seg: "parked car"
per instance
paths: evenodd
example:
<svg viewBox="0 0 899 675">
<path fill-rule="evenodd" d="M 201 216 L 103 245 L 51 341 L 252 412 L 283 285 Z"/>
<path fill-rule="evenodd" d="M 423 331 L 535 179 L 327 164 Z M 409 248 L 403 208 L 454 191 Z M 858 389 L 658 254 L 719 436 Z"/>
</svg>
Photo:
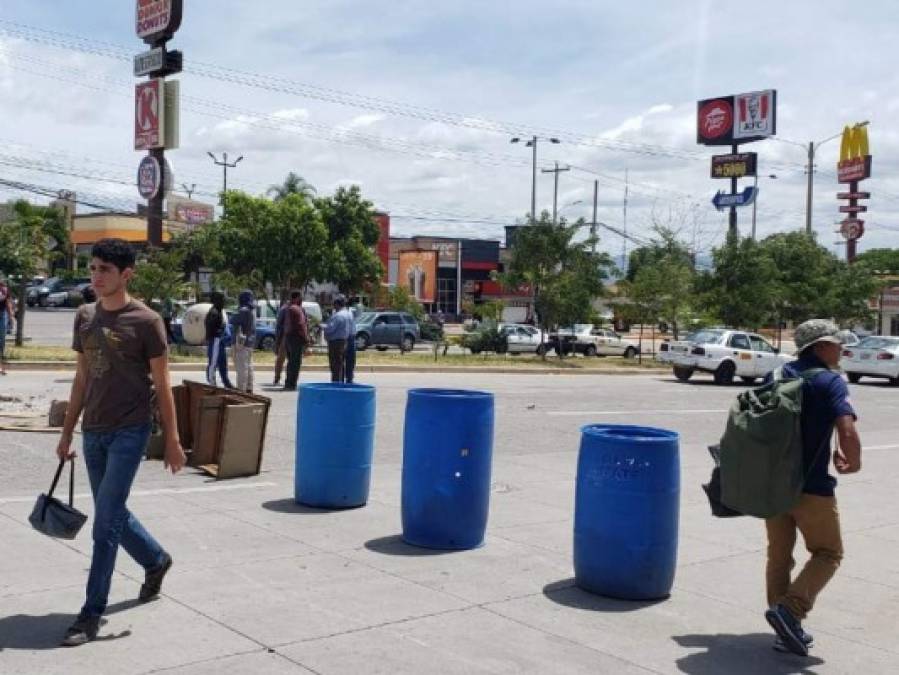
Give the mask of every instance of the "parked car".
<svg viewBox="0 0 899 675">
<path fill-rule="evenodd" d="M 533 326 L 525 324 L 504 324 L 499 324 L 499 331 L 506 341 L 506 348 L 509 354 L 531 353 L 542 355 L 547 351 L 547 342 L 543 331 Z"/>
<path fill-rule="evenodd" d="M 899 386 L 899 337 L 877 336 L 870 336 L 853 345 L 843 349 L 840 365 L 851 383 L 858 383 L 862 377 L 885 378 L 894 386 Z"/>
<path fill-rule="evenodd" d="M 370 345 L 382 350 L 392 346 L 398 347 L 402 351 L 411 351 L 421 335 L 418 323 L 410 314 L 404 312 L 386 311 L 379 312 L 365 312 L 356 321 L 356 344 L 357 350 L 366 350 Z"/>
<path fill-rule="evenodd" d="M 579 353 L 586 356 L 609 355 L 624 356 L 628 358 L 633 358 L 640 352 L 637 344 L 623 338 L 614 331 L 595 327 L 591 324 L 575 324 L 574 326 L 559 329 L 550 339 L 554 350 L 558 353 L 560 349 L 564 350 L 564 354 Z"/>
<path fill-rule="evenodd" d="M 66 301 L 64 297 L 58 294 L 65 292 L 66 298 L 69 290 L 82 283 L 89 283 L 90 279 L 85 277 L 66 280 L 60 277 L 51 277 L 42 284 L 33 286 L 28 288 L 26 294 L 26 302 L 29 307 L 39 306 L 46 307 L 52 304 L 55 306 L 63 306 Z M 50 299 L 50 294 L 56 294 L 52 302 Z"/>
<path fill-rule="evenodd" d="M 716 384 L 728 385 L 732 383 L 735 376 L 739 376 L 744 383 L 751 384 L 789 361 L 790 357 L 782 354 L 762 337 L 754 333 L 725 329 L 704 329 L 691 334 L 688 340 L 670 342 L 668 350 L 675 377 L 683 382 L 689 380 L 696 371 L 712 373 Z"/>
<path fill-rule="evenodd" d="M 78 289 L 91 283 L 88 281 L 71 280 L 63 282 L 59 285 L 57 290 L 48 294 L 47 299 L 46 306 L 51 307 L 74 307 L 81 303 L 81 295 Z"/>
<path fill-rule="evenodd" d="M 507 337 L 495 326 L 492 323 L 472 331 L 465 333 L 462 338 L 461 346 L 470 350 L 472 354 L 478 354 L 482 352 L 492 352 L 500 354 L 504 354 L 508 349 L 508 344 Z"/>
</svg>

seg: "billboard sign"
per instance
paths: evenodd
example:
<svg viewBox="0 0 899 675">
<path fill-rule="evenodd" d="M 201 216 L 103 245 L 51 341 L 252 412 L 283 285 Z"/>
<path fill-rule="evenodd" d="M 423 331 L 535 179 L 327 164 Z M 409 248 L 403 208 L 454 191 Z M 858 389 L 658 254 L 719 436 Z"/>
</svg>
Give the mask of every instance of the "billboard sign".
<svg viewBox="0 0 899 675">
<path fill-rule="evenodd" d="M 214 221 L 215 213 L 213 205 L 179 197 L 168 197 L 167 204 L 168 219 L 171 220 L 193 226 L 209 223 Z"/>
<path fill-rule="evenodd" d="M 139 194 L 145 199 L 149 200 L 154 198 L 158 194 L 161 187 L 162 180 L 160 164 L 156 158 L 148 155 L 143 158 L 139 164 L 137 176 L 137 183 Z"/>
<path fill-rule="evenodd" d="M 715 179 L 722 178 L 740 178 L 746 176 L 755 176 L 757 169 L 757 153 L 740 153 L 738 154 L 716 155 L 712 157 L 711 166 L 711 178 Z"/>
<path fill-rule="evenodd" d="M 770 90 L 764 91 L 741 94 L 735 96 L 735 108 L 736 118 L 733 133 L 734 141 L 741 142 L 760 140 L 776 134 L 776 90 Z"/>
<path fill-rule="evenodd" d="M 144 76 L 162 69 L 165 64 L 165 51 L 162 47 L 158 47 L 136 55 L 133 58 L 134 75 L 137 77 Z"/>
<path fill-rule="evenodd" d="M 408 289 L 411 295 L 420 302 L 431 303 L 436 302 L 436 284 L 439 252 L 431 250 L 411 250 L 400 252 L 397 284 Z"/>
<path fill-rule="evenodd" d="M 840 151 L 840 158 L 837 166 L 838 170 L 838 183 L 852 183 L 869 178 L 871 174 L 872 158 L 870 154 L 867 130 L 864 126 L 847 127 L 843 129 Z"/>
<path fill-rule="evenodd" d="M 183 10 L 183 0 L 136 0 L 136 35 L 147 43 L 151 44 L 171 38 L 181 25 Z"/>
<path fill-rule="evenodd" d="M 776 90 L 766 90 L 702 100 L 697 103 L 697 143 L 704 145 L 730 145 L 760 140 L 776 134 Z"/>
<path fill-rule="evenodd" d="M 145 150 L 163 147 L 164 143 L 164 119 L 165 107 L 164 102 L 165 88 L 163 79 L 153 79 L 139 83 L 135 86 L 135 117 L 134 150 Z"/>
</svg>

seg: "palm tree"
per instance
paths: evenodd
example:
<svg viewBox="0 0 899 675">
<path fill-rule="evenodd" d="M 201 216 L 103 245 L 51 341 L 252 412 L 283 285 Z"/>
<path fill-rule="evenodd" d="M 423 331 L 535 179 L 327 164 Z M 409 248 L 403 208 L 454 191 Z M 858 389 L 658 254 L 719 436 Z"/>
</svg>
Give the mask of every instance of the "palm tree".
<svg viewBox="0 0 899 675">
<path fill-rule="evenodd" d="M 286 197 L 291 194 L 298 194 L 308 199 L 314 197 L 316 193 L 316 189 L 302 177 L 291 171 L 281 185 L 273 185 L 268 189 L 266 194 L 274 196 L 274 200 L 278 201 Z"/>
</svg>

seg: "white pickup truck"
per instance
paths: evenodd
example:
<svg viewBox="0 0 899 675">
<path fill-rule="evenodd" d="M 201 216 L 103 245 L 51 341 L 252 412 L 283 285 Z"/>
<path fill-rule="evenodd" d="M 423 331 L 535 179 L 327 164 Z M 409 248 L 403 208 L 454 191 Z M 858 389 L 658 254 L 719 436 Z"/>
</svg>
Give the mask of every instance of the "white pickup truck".
<svg viewBox="0 0 899 675">
<path fill-rule="evenodd" d="M 672 364 L 675 377 L 683 382 L 689 380 L 696 371 L 712 373 L 716 384 L 729 385 L 738 375 L 745 384 L 751 384 L 792 359 L 788 356 L 781 354 L 763 337 L 753 333 L 726 329 L 703 329 L 690 335 L 689 340 L 669 342 L 666 359 Z"/>
</svg>

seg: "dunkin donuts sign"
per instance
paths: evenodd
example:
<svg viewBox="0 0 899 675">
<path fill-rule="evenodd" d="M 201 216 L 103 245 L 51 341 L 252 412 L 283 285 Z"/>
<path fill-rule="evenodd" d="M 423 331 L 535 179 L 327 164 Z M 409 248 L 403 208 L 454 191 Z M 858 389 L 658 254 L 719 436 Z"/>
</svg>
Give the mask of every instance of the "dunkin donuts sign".
<svg viewBox="0 0 899 675">
<path fill-rule="evenodd" d="M 697 105 L 697 143 L 705 145 L 730 145 L 760 140 L 776 134 L 776 90 L 762 91 L 721 97 L 699 101 Z"/>
<path fill-rule="evenodd" d="M 136 33 L 138 37 L 150 44 L 157 41 L 171 38 L 181 25 L 183 0 L 136 0 Z"/>
</svg>

